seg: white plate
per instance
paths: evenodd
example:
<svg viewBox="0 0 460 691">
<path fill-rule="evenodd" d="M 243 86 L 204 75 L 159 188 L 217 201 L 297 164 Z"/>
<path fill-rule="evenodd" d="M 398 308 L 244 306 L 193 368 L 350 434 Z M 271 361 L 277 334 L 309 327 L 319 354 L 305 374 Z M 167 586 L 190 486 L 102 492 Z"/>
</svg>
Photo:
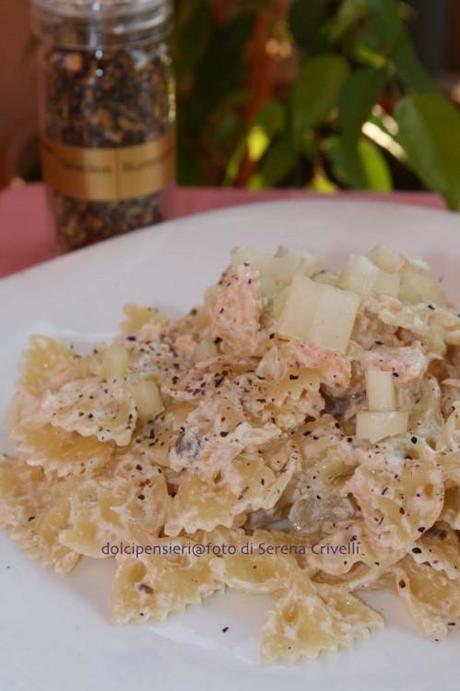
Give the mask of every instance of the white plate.
<svg viewBox="0 0 460 691">
<path fill-rule="evenodd" d="M 268 601 L 263 597 L 248 597 L 235 593 L 221 595 L 162 626 L 149 625 L 120 628 L 108 624 L 108 596 L 112 566 L 109 562 L 85 560 L 70 577 L 61 578 L 27 560 L 2 533 L 0 539 L 0 689 L 6 691 L 106 691 L 150 691 L 160 687 L 165 691 L 200 690 L 205 686 L 223 691 L 276 691 L 282 684 L 291 691 L 325 688 L 344 691 L 455 690 L 460 676 L 459 634 L 451 634 L 446 642 L 434 643 L 422 639 L 391 596 L 369 596 L 376 606 L 386 605 L 387 629 L 347 652 L 290 668 L 259 666 L 257 629 L 263 621 Z M 443 279 L 447 292 L 454 297 L 460 292 L 460 218 L 450 214 L 397 205 L 340 201 L 308 201 L 247 206 L 188 218 L 127 236 L 69 255 L 0 282 L 0 409 L 2 416 L 13 390 L 17 363 L 29 334 L 39 332 L 62 337 L 78 344 L 112 335 L 119 323 L 122 304 L 131 301 L 151 303 L 175 312 L 185 311 L 200 300 L 203 290 L 219 275 L 233 246 L 243 244 L 274 250 L 279 243 L 306 246 L 333 266 L 350 251 L 366 251 L 381 242 L 426 258 Z M 0 438 L 0 449 L 7 444 L 4 436 Z"/>
</svg>

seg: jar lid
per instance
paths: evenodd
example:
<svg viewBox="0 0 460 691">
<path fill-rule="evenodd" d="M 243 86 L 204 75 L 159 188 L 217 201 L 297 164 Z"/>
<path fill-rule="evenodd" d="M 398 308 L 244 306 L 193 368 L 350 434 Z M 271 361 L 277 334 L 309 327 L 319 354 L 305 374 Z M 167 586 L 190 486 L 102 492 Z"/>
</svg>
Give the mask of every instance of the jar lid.
<svg viewBox="0 0 460 691">
<path fill-rule="evenodd" d="M 94 19 L 121 16 L 130 16 L 151 11 L 156 12 L 163 10 L 166 17 L 170 15 L 172 11 L 171 0 L 33 0 L 33 5 L 39 10 L 43 10 L 57 15 L 78 18 L 90 18 Z"/>
</svg>

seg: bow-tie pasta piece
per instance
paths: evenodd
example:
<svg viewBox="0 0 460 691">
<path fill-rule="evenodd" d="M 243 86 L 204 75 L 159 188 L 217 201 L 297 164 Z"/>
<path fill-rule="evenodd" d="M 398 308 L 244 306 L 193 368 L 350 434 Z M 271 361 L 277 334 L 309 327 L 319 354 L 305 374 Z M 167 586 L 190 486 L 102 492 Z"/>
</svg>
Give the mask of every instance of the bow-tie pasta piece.
<svg viewBox="0 0 460 691">
<path fill-rule="evenodd" d="M 110 546 L 121 541 L 136 541 L 143 544 L 159 534 L 164 525 L 168 511 L 170 500 L 165 480 L 162 474 L 157 473 L 150 478 L 136 483 L 116 477 L 112 479 L 92 480 L 82 483 L 70 500 L 69 528 L 61 533 L 60 540 L 62 544 L 80 554 L 95 558 L 103 558 L 111 555 Z M 109 550 L 104 551 L 108 544 Z"/>
<path fill-rule="evenodd" d="M 36 335 L 30 338 L 29 346 L 24 353 L 21 368 L 21 378 L 19 382 L 19 389 L 34 395 L 39 395 L 49 389 L 58 388 L 67 382 L 87 376 L 90 370 L 89 360 L 80 356 L 69 346 L 54 339 Z"/>
<path fill-rule="evenodd" d="M 408 550 L 412 543 L 438 519 L 442 509 L 444 498 L 444 487 L 442 475 L 434 454 L 426 447 L 417 452 L 415 446 L 423 447 L 423 442 L 414 437 L 408 443 L 414 449 L 403 448 L 396 451 L 391 445 L 369 448 L 346 487 L 353 494 L 361 509 L 369 538 L 375 550 Z M 409 456 L 409 449 L 414 457 Z"/>
<path fill-rule="evenodd" d="M 437 571 L 442 571 L 451 579 L 460 579 L 460 542 L 456 532 L 446 523 L 440 522 L 434 525 L 410 550 L 411 555 L 415 562 L 419 564 L 427 564 Z"/>
<path fill-rule="evenodd" d="M 108 382 L 103 382 L 95 377 L 65 384 L 55 392 L 48 392 L 43 396 L 37 415 L 37 422 L 47 423 L 69 432 L 76 432 L 86 437 L 94 436 L 101 442 L 113 440 L 119 447 L 129 444 L 136 424 L 137 414 L 135 403 L 127 385 L 122 381 L 115 380 Z"/>
<path fill-rule="evenodd" d="M 241 540 L 236 553 L 213 559 L 212 567 L 217 577 L 229 587 L 246 592 L 255 593 L 280 593 L 289 588 L 289 583 L 302 573 L 299 566 L 298 561 L 303 561 L 303 554 L 307 551 L 301 539 L 280 531 L 259 531 L 245 540 Z"/>
<path fill-rule="evenodd" d="M 61 544 L 59 540 L 60 532 L 68 527 L 69 513 L 69 498 L 75 487 L 76 480 L 72 479 L 60 480 L 47 478 L 41 469 L 28 466 L 26 462 L 17 458 L 0 456 L 0 524 L 8 529 L 10 536 L 28 556 L 37 560 L 43 566 L 52 566 L 58 573 L 66 573 L 72 570 L 80 558 L 77 553 Z"/>
<path fill-rule="evenodd" d="M 17 426 L 11 434 L 12 438 L 16 441 L 17 451 L 23 456 L 27 458 L 30 465 L 41 466 L 47 474 L 54 473 L 61 478 L 71 474 L 90 474 L 110 463 L 114 453 L 114 444 L 110 442 L 101 443 L 94 436 L 84 437 L 76 432 L 67 432 L 57 427 L 48 424 L 38 427 Z"/>
<path fill-rule="evenodd" d="M 232 481 L 227 480 L 208 482 L 194 472 L 185 472 L 172 505 L 165 529 L 166 534 L 174 536 L 179 534 L 182 529 L 191 534 L 199 529 L 210 531 L 220 525 L 229 528 L 234 525 L 235 518 L 246 512 L 261 509 L 269 509 L 274 506 L 289 482 L 293 470 L 288 468 L 277 476 L 266 464 L 261 457 L 251 458 L 238 457 L 233 463 L 233 472 Z"/>
<path fill-rule="evenodd" d="M 412 557 L 406 557 L 394 568 L 395 581 L 398 594 L 406 604 L 413 619 L 418 628 L 428 637 L 438 640 L 446 637 L 449 631 L 460 624 L 460 592 L 458 581 L 451 579 L 442 571 L 437 571 L 427 564 L 417 564 Z"/>
<path fill-rule="evenodd" d="M 448 524 L 453 530 L 460 530 L 460 487 L 453 487 L 446 490 L 445 496 L 445 500 L 442 512 L 440 516 L 440 520 Z"/>
<path fill-rule="evenodd" d="M 302 580 L 297 579 L 277 602 L 262 629 L 262 659 L 267 662 L 292 663 L 302 658 L 313 659 L 323 652 L 334 652 L 343 647 L 349 647 L 358 640 L 367 638 L 370 631 L 383 629 L 383 618 L 349 592 L 336 586 L 314 585 L 305 576 Z"/>
<path fill-rule="evenodd" d="M 377 554 L 372 548 L 367 537 L 363 519 L 359 518 L 352 521 L 345 521 L 324 537 L 311 542 L 307 557 L 307 562 L 312 568 L 333 576 L 339 576 L 349 573 L 357 564 L 364 564 L 371 568 L 379 568 L 384 565 L 381 560 L 381 554 Z"/>
<path fill-rule="evenodd" d="M 168 552 L 171 541 L 158 539 L 151 543 L 151 548 L 159 550 L 157 554 L 143 555 L 138 558 L 123 558 L 119 560 L 111 597 L 113 622 L 119 624 L 151 620 L 158 622 L 164 622 L 169 615 L 183 612 L 189 606 L 199 604 L 224 586 L 215 578 L 211 566 L 211 557 L 207 555 L 195 556 L 184 554 L 169 556 Z M 177 538 L 174 543 L 187 546 L 193 544 L 189 538 Z M 162 554 L 162 547 L 167 551 Z"/>
<path fill-rule="evenodd" d="M 166 328 L 167 324 L 167 319 L 160 311 L 152 307 L 146 307 L 132 303 L 128 303 L 124 308 L 125 319 L 121 324 L 122 333 L 128 337 L 134 337 L 145 328 L 144 333 L 149 326 L 156 336 L 156 329 Z"/>
</svg>

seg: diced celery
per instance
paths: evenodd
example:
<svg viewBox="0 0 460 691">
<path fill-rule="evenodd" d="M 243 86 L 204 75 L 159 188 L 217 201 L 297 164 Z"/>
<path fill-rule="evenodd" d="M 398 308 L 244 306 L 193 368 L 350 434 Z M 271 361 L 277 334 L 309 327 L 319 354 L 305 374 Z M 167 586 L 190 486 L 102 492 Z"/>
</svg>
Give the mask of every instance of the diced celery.
<svg viewBox="0 0 460 691">
<path fill-rule="evenodd" d="M 279 320 L 284 308 L 290 290 L 290 286 L 284 288 L 274 296 L 273 301 L 273 312 L 275 319 Z"/>
<path fill-rule="evenodd" d="M 424 341 L 430 353 L 436 354 L 444 357 L 446 353 L 447 347 L 451 339 L 449 334 L 441 324 L 432 324 L 424 337 Z"/>
<path fill-rule="evenodd" d="M 273 299 L 279 294 L 280 290 L 279 286 L 274 280 L 271 276 L 266 275 L 262 274 L 260 279 L 261 291 L 263 297 L 269 299 Z"/>
<path fill-rule="evenodd" d="M 376 246 L 369 254 L 370 259 L 381 269 L 386 272 L 391 273 L 397 272 L 402 268 L 403 262 L 402 256 L 390 249 L 384 246 Z"/>
<path fill-rule="evenodd" d="M 164 410 L 164 406 L 159 388 L 153 380 L 145 380 L 131 384 L 131 390 L 135 403 L 138 415 L 141 420 L 151 420 Z"/>
<path fill-rule="evenodd" d="M 163 323 L 167 321 L 166 317 L 158 310 L 151 307 L 144 307 L 140 305 L 130 303 L 124 306 L 124 311 L 126 319 L 121 323 L 122 332 L 129 337 L 135 334 L 146 324 L 152 324 L 156 322 Z"/>
<path fill-rule="evenodd" d="M 390 273 L 380 269 L 374 286 L 374 292 L 377 293 L 386 295 L 397 298 L 399 294 L 401 282 L 401 274 L 398 272 Z"/>
<path fill-rule="evenodd" d="M 302 251 L 297 252 L 290 248 L 284 246 L 280 246 L 274 256 L 271 264 L 270 273 L 275 280 L 287 282 L 291 280 L 295 273 L 300 273 L 309 276 L 318 269 L 318 259 L 308 252 Z"/>
<path fill-rule="evenodd" d="M 314 281 L 318 283 L 323 284 L 331 285 L 337 287 L 339 286 L 339 276 L 335 273 L 331 271 L 324 270 L 317 273 L 314 277 Z"/>
<path fill-rule="evenodd" d="M 403 301 L 413 304 L 424 302 L 433 302 L 439 304 L 445 304 L 445 299 L 443 296 L 439 283 L 431 276 L 429 272 L 411 265 L 406 265 L 401 272 L 401 283 L 400 296 Z"/>
<path fill-rule="evenodd" d="M 263 272 L 268 271 L 271 263 L 272 257 L 268 254 L 256 249 L 236 247 L 231 251 L 231 260 L 234 265 L 238 264 L 249 263 L 253 269 Z"/>
<path fill-rule="evenodd" d="M 299 339 L 320 347 L 334 349 L 342 353 L 346 351 L 361 298 L 355 294 L 329 285 L 317 283 L 304 276 L 296 275 L 288 289 L 284 305 L 281 310 L 278 327 L 278 333 L 282 336 L 289 338 Z"/>
<path fill-rule="evenodd" d="M 386 412 L 378 412 L 362 411 L 357 414 L 356 419 L 356 436 L 360 439 L 368 439 L 371 443 L 375 443 L 385 438 L 393 436 L 407 432 L 408 424 L 408 413 L 396 411 Z"/>
<path fill-rule="evenodd" d="M 231 260 L 233 264 L 249 263 L 252 267 L 260 272 L 263 278 L 269 278 L 278 283 L 289 283 L 297 272 L 306 275 L 311 275 L 318 267 L 318 260 L 312 255 L 305 251 L 297 252 L 290 248 L 280 246 L 273 257 L 268 254 L 260 251 L 248 248 L 235 248 L 231 254 Z"/>
<path fill-rule="evenodd" d="M 311 343 L 320 347 L 334 349 L 342 353 L 346 352 L 360 303 L 360 297 L 354 293 L 324 284 L 316 284 L 317 292 L 316 304 L 307 339 Z"/>
<path fill-rule="evenodd" d="M 355 255 L 351 254 L 349 258 L 348 262 L 340 278 L 340 286 L 357 294 L 363 296 L 371 294 L 379 273 L 379 268 L 367 257 L 363 255 Z"/>
<path fill-rule="evenodd" d="M 361 255 L 351 255 L 347 265 L 340 278 L 340 284 L 343 288 L 354 292 L 362 296 L 366 296 L 373 292 L 385 294 L 394 297 L 398 297 L 401 281 L 401 277 L 399 272 L 395 272 L 391 273 L 380 268 L 372 261 L 368 257 Z M 391 264 L 387 260 L 386 265 Z"/>
<path fill-rule="evenodd" d="M 129 360 L 129 355 L 126 349 L 119 344 L 115 343 L 108 347 L 103 354 L 101 372 L 101 377 L 108 380 L 115 379 L 121 379 L 125 377 L 127 372 Z"/>
<path fill-rule="evenodd" d="M 365 373 L 367 399 L 370 412 L 389 412 L 396 410 L 396 402 L 394 380 L 392 372 L 388 372 L 377 369 L 368 369 Z"/>
<path fill-rule="evenodd" d="M 300 274 L 296 274 L 293 279 L 285 294 L 284 303 L 281 307 L 279 316 L 278 333 L 282 336 L 289 338 L 304 340 L 309 340 L 310 329 L 317 306 L 318 285 L 314 283 L 311 279 Z"/>
</svg>

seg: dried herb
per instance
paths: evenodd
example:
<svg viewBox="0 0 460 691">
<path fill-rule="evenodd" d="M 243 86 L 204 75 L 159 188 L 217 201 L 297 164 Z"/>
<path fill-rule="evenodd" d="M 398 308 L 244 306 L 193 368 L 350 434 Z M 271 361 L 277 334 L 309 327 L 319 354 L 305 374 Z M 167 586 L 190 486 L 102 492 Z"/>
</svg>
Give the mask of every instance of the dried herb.
<svg viewBox="0 0 460 691">
<path fill-rule="evenodd" d="M 61 22 L 58 40 L 49 42 L 43 52 L 43 88 L 42 129 L 46 142 L 88 150 L 105 152 L 153 142 L 172 132 L 175 112 L 172 68 L 167 42 L 153 33 L 149 40 L 130 42 L 127 35 L 125 44 L 89 48 L 85 46 L 75 48 L 75 26 L 70 18 Z M 57 219 L 59 248 L 64 251 L 85 245 L 141 227 L 150 225 L 160 220 L 160 192 L 136 194 L 112 199 L 69 193 L 65 194 L 48 179 L 52 204 Z M 171 166 L 173 154 L 172 143 L 170 147 L 158 165 Z M 73 37 L 67 46 L 66 37 Z"/>
</svg>

